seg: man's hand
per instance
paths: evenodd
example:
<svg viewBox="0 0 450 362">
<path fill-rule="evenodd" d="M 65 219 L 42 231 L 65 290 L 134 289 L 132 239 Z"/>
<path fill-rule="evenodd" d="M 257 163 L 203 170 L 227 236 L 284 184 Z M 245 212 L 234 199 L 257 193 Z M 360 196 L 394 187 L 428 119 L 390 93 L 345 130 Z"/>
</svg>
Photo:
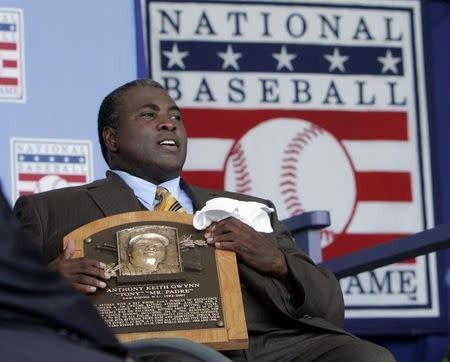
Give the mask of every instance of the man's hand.
<svg viewBox="0 0 450 362">
<path fill-rule="evenodd" d="M 279 279 L 284 280 L 288 277 L 288 269 L 284 255 L 271 241 L 256 231 L 251 227 L 235 218 L 230 217 L 210 225 L 206 230 L 204 235 L 207 242 L 219 249 L 235 251 L 238 257 L 242 262 L 258 272 L 271 275 Z"/>
<path fill-rule="evenodd" d="M 96 260 L 84 258 L 72 258 L 75 252 L 75 242 L 71 239 L 67 245 L 62 254 L 52 262 L 50 263 L 50 267 L 56 268 L 71 285 L 79 291 L 86 294 L 94 293 L 99 288 L 105 288 L 106 284 L 104 280 L 110 279 L 111 275 L 105 272 L 106 265 L 103 263 Z"/>
</svg>

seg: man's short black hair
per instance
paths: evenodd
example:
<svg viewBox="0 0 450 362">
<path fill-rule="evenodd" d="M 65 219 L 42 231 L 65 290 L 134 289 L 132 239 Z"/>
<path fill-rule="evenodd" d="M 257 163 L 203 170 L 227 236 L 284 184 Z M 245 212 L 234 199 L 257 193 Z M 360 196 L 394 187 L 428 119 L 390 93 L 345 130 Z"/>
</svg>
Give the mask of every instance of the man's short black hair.
<svg viewBox="0 0 450 362">
<path fill-rule="evenodd" d="M 145 86 L 163 89 L 165 88 L 159 83 L 150 79 L 137 79 L 121 86 L 109 93 L 103 100 L 100 106 L 98 116 L 98 135 L 102 153 L 107 164 L 109 165 L 109 159 L 107 149 L 102 135 L 104 127 L 118 128 L 119 115 L 121 104 L 120 100 L 122 95 L 129 89 L 140 86 L 145 87 Z"/>
</svg>

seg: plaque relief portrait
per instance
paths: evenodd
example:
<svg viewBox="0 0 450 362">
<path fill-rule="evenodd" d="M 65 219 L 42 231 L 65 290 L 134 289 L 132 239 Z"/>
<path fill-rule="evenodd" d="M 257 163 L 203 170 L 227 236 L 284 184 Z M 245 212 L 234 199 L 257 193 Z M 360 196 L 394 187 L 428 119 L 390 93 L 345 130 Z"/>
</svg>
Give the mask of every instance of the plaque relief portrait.
<svg viewBox="0 0 450 362">
<path fill-rule="evenodd" d="M 126 276 L 179 273 L 182 272 L 182 267 L 178 243 L 178 234 L 176 228 L 165 226 L 153 225 L 124 229 L 117 232 L 117 241 L 118 259 L 120 267 L 119 275 Z"/>
</svg>

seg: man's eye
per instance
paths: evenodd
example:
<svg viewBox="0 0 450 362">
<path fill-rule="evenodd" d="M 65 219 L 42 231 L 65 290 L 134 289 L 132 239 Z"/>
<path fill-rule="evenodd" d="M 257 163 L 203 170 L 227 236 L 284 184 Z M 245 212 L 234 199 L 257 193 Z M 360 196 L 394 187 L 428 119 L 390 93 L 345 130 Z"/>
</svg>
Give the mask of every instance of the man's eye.
<svg viewBox="0 0 450 362">
<path fill-rule="evenodd" d="M 178 115 L 171 115 L 170 118 L 178 121 L 181 121 L 182 119 L 181 115 L 177 114 Z"/>
<path fill-rule="evenodd" d="M 155 116 L 155 112 L 145 112 L 141 113 L 142 118 L 143 117 L 147 117 L 154 118 Z"/>
</svg>

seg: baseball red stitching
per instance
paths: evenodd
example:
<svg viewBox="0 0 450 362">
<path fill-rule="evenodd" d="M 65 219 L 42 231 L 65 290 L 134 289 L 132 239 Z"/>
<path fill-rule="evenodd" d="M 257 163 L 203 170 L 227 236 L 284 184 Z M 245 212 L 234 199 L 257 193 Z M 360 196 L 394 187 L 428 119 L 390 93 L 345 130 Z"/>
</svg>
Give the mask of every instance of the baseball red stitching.
<svg viewBox="0 0 450 362">
<path fill-rule="evenodd" d="M 247 193 L 252 189 L 251 182 L 250 174 L 248 170 L 248 166 L 247 161 L 244 152 L 240 143 L 238 143 L 232 150 L 230 154 L 230 160 L 232 161 L 232 165 L 235 173 L 236 183 L 236 192 L 243 193 Z"/>
<path fill-rule="evenodd" d="M 280 185 L 280 192 L 287 209 L 291 216 L 297 215 L 302 213 L 305 211 L 298 195 L 299 194 L 297 186 L 297 164 L 300 156 L 305 146 L 314 138 L 320 135 L 323 131 L 321 128 L 315 125 L 311 125 L 311 126 L 296 134 L 287 145 L 287 146 L 283 153 L 284 153 L 281 164 Z"/>
</svg>

